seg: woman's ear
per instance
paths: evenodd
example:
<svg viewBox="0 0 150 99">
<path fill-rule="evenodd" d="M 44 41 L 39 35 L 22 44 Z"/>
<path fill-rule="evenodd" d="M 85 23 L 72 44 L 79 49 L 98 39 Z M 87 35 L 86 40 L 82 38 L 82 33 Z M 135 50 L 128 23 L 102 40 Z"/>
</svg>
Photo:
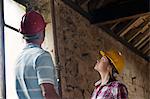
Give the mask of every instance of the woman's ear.
<svg viewBox="0 0 150 99">
<path fill-rule="evenodd" d="M 112 67 L 113 66 L 109 65 L 108 64 L 107 69 L 109 72 L 112 72 Z"/>
</svg>

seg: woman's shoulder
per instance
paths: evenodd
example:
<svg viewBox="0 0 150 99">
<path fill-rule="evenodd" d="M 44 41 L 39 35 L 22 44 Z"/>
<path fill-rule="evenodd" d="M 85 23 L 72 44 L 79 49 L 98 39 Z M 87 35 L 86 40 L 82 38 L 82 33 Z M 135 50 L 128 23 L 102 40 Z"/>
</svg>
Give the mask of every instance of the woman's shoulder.
<svg viewBox="0 0 150 99">
<path fill-rule="evenodd" d="M 117 81 L 112 81 L 111 84 L 113 87 L 125 87 L 126 88 L 125 84 L 123 82 L 116 80 Z"/>
<path fill-rule="evenodd" d="M 113 88 L 112 88 L 112 92 L 114 97 L 115 96 L 118 97 L 119 99 L 121 98 L 121 99 L 128 99 L 128 90 L 127 90 L 127 87 L 125 86 L 125 84 L 122 83 L 121 81 L 114 81 L 112 82 Z M 120 97 L 120 98 L 119 97 Z"/>
</svg>

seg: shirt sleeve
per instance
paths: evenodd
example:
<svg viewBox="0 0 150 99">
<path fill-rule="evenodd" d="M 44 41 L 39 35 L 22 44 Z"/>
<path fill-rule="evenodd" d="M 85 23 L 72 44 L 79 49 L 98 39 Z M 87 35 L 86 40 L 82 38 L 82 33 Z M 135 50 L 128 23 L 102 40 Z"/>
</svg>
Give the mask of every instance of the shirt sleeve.
<svg viewBox="0 0 150 99">
<path fill-rule="evenodd" d="M 118 96 L 115 98 L 120 99 L 128 99 L 128 93 L 127 89 L 125 85 L 122 84 L 118 86 L 118 91 L 116 96 Z"/>
<path fill-rule="evenodd" d="M 55 71 L 54 73 L 55 70 L 51 56 L 49 53 L 45 53 L 41 55 L 37 58 L 37 59 L 35 63 L 36 67 L 35 65 L 35 68 L 37 72 L 38 83 L 39 85 L 43 83 L 50 83 L 54 85 Z"/>
</svg>

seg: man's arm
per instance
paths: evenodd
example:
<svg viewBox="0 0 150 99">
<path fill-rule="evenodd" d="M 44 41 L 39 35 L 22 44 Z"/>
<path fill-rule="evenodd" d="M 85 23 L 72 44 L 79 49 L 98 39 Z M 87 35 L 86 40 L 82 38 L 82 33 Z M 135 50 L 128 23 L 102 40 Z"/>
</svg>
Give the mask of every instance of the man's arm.
<svg viewBox="0 0 150 99">
<path fill-rule="evenodd" d="M 60 98 L 57 94 L 55 90 L 53 85 L 49 83 L 44 83 L 40 85 L 40 86 L 42 90 L 42 94 L 44 98 L 45 99 L 60 99 Z"/>
<path fill-rule="evenodd" d="M 55 86 L 57 87 L 56 84 L 57 86 L 56 82 L 57 84 L 56 79 L 55 70 L 52 59 L 49 53 L 45 53 L 41 55 L 37 58 L 36 62 L 35 67 L 37 73 L 38 83 L 42 91 L 42 96 L 43 94 L 44 99 L 60 99 L 60 98 L 56 92 L 54 85 Z"/>
</svg>

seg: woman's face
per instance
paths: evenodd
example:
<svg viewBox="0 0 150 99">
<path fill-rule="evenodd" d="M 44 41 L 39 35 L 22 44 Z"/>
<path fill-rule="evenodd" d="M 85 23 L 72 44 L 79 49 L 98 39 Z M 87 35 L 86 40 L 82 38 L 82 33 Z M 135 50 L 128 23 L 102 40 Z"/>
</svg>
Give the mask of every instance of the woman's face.
<svg viewBox="0 0 150 99">
<path fill-rule="evenodd" d="M 103 56 L 99 61 L 98 59 L 95 65 L 94 69 L 99 72 L 108 72 L 106 71 L 110 72 L 108 70 L 109 62 L 107 58 L 108 57 Z"/>
</svg>

